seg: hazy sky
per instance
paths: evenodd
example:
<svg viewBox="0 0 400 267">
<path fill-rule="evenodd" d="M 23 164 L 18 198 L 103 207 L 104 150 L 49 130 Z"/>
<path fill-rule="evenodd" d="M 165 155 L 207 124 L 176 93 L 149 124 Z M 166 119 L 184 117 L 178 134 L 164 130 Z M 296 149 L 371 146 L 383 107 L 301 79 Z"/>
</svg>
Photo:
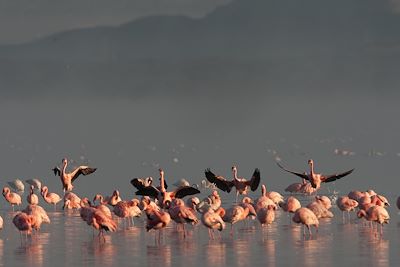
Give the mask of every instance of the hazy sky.
<svg viewBox="0 0 400 267">
<path fill-rule="evenodd" d="M 0 43 L 17 43 L 24 42 L 53 33 L 65 30 L 98 26 L 99 25 L 116 25 L 140 18 L 150 15 L 184 15 L 192 17 L 200 17 L 215 9 L 215 7 L 230 2 L 230 0 L 75 0 L 63 1 L 41 0 L 0 0 Z"/>
<path fill-rule="evenodd" d="M 272 0 L 239 0 L 202 19 L 194 21 L 180 18 L 152 18 L 120 27 L 70 32 L 24 46 L 0 46 L 0 119 L 2 126 L 0 133 L 0 160 L 2 168 L 2 181 L 39 177 L 56 192 L 61 192 L 60 180 L 52 175 L 51 168 L 65 156 L 79 163 L 88 163 L 99 168 L 94 175 L 78 179 L 76 189 L 79 194 L 110 193 L 115 188 L 120 189 L 124 196 L 133 196 L 134 191 L 128 181 L 134 177 L 157 175 L 157 168 L 162 167 L 171 183 L 183 177 L 197 183 L 204 178 L 204 169 L 210 167 L 218 173 L 229 177 L 232 164 L 238 165 L 240 175 L 249 176 L 256 166 L 261 168 L 263 183 L 280 192 L 289 184 L 300 180 L 281 171 L 275 164 L 275 157 L 280 156 L 285 166 L 304 172 L 308 158 L 313 158 L 321 172 L 330 173 L 356 168 L 353 174 L 337 183 L 337 188 L 344 192 L 355 188 L 389 190 L 397 185 L 397 167 L 400 160 L 398 86 L 400 76 L 396 67 L 399 61 L 397 28 L 388 27 L 399 18 L 388 13 L 385 8 L 370 13 L 368 7 L 358 12 L 359 0 L 339 1 L 345 8 L 350 3 L 349 12 L 342 16 L 341 9 L 333 11 L 321 3 L 318 10 L 327 13 L 313 15 L 313 6 L 320 1 L 307 0 L 308 8 L 286 10 L 287 1 L 266 17 L 263 10 L 277 3 Z M 0 1 L 0 43 L 24 42 L 43 35 L 68 29 L 123 23 L 150 14 L 183 14 L 199 18 L 227 1 L 148 1 L 26 1 Z M 356 151 L 356 156 L 343 157 L 333 154 L 335 148 Z M 377 2 L 369 0 L 374 7 Z"/>
</svg>

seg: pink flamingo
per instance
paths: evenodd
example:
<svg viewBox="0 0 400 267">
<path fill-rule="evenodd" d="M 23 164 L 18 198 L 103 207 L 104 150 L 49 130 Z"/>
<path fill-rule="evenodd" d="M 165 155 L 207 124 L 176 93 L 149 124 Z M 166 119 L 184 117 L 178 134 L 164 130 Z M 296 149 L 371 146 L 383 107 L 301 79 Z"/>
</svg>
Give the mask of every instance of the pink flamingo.
<svg viewBox="0 0 400 267">
<path fill-rule="evenodd" d="M 92 168 L 88 166 L 80 166 L 76 168 L 71 172 L 66 172 L 66 170 L 68 163 L 68 161 L 65 157 L 62 161 L 62 168 L 57 167 L 53 168 L 53 171 L 56 176 L 59 175 L 62 183 L 64 193 L 67 191 L 72 191 L 73 187 L 72 183 L 82 174 L 83 175 L 87 175 L 92 173 L 96 171 L 97 168 Z"/>
<path fill-rule="evenodd" d="M 236 201 L 237 203 L 239 194 L 242 195 L 247 194 L 249 187 L 253 191 L 257 190 L 260 182 L 260 169 L 256 168 L 250 180 L 243 178 L 237 176 L 237 167 L 233 165 L 232 169 L 233 175 L 233 179 L 229 181 L 224 178 L 225 177 L 215 175 L 210 169 L 205 169 L 205 175 L 207 179 L 210 183 L 213 183 L 221 190 L 229 193 L 233 187 L 237 188 L 236 189 Z"/>
<path fill-rule="evenodd" d="M 256 201 L 255 207 L 256 211 L 261 208 L 266 208 L 270 205 L 274 205 L 277 210 L 276 204 L 267 196 L 267 192 L 266 187 L 267 186 L 263 185 L 261 187 L 262 194 L 261 195 Z"/>
<path fill-rule="evenodd" d="M 331 182 L 344 177 L 350 174 L 354 171 L 354 169 L 341 173 L 330 175 L 328 175 L 318 174 L 314 172 L 314 163 L 312 159 L 311 158 L 308 162 L 308 163 L 310 167 L 310 172 L 309 174 L 305 173 L 302 173 L 291 171 L 285 168 L 277 162 L 277 165 L 282 169 L 288 172 L 307 180 L 311 182 L 312 187 L 319 189 L 321 185 L 321 183 L 324 183 Z"/>
<path fill-rule="evenodd" d="M 185 223 L 189 223 L 193 225 L 197 224 L 198 222 L 198 218 L 197 218 L 195 210 L 186 206 L 182 199 L 174 199 L 171 206 L 168 210 L 169 213 L 172 220 L 176 222 L 178 225 L 182 223 L 184 239 L 186 236 Z"/>
<path fill-rule="evenodd" d="M 257 218 L 261 224 L 262 226 L 272 224 L 272 223 L 275 219 L 275 214 L 276 206 L 274 205 L 268 205 L 266 208 L 264 207 L 257 210 Z"/>
<path fill-rule="evenodd" d="M 321 201 L 315 200 L 313 202 L 309 203 L 306 207 L 311 210 L 315 214 L 318 219 L 321 218 L 333 218 L 334 214 L 326 208 L 326 207 Z"/>
<path fill-rule="evenodd" d="M 99 238 L 103 238 L 104 242 L 105 242 L 104 231 L 106 231 L 115 232 L 117 228 L 117 224 L 116 223 L 113 219 L 109 217 L 100 210 L 93 207 L 91 207 L 91 203 L 90 202 L 87 198 L 83 198 L 81 201 L 81 206 L 80 215 L 83 220 L 86 221 L 87 224 L 91 226 L 95 229 L 99 231 Z"/>
<path fill-rule="evenodd" d="M 27 202 L 32 205 L 37 205 L 39 201 L 38 197 L 34 192 L 34 187 L 32 184 L 30 187 L 30 192 L 28 196 L 27 197 Z"/>
<path fill-rule="evenodd" d="M 21 196 L 15 193 L 11 192 L 10 188 L 6 187 L 4 187 L 2 193 L 5 199 L 11 204 L 11 205 L 14 212 L 14 205 L 20 206 L 19 205 L 22 203 Z"/>
<path fill-rule="evenodd" d="M 135 200 L 127 201 L 121 201 L 117 203 L 114 207 L 113 211 L 116 216 L 123 219 L 131 218 L 136 217 L 140 217 L 141 213 L 141 211 L 138 206 L 139 202 L 137 199 L 133 199 Z"/>
<path fill-rule="evenodd" d="M 312 235 L 311 231 L 310 226 L 315 226 L 316 230 L 317 233 L 318 231 L 319 221 L 315 214 L 309 209 L 304 207 L 302 207 L 296 211 L 292 219 L 295 223 L 301 223 L 308 228 L 309 233 L 310 237 Z M 303 234 L 305 237 L 305 229 L 303 226 Z"/>
<path fill-rule="evenodd" d="M 279 205 L 285 212 L 294 213 L 300 208 L 301 208 L 301 203 L 295 197 L 291 196 L 287 198 L 285 202 L 283 202 L 279 203 Z M 258 214 L 258 211 L 257 212 Z"/>
<path fill-rule="evenodd" d="M 372 206 L 374 207 L 370 207 L 367 211 L 363 210 L 359 210 L 357 214 L 358 218 L 366 217 L 365 218 L 365 219 L 372 222 L 375 221 L 375 222 L 380 224 L 381 225 L 380 230 L 380 234 L 383 235 L 383 225 L 384 223 L 388 224 L 390 219 L 390 217 L 386 209 L 380 206 Z"/>
<path fill-rule="evenodd" d="M 34 220 L 31 226 L 34 230 L 39 231 L 42 223 L 46 223 L 48 224 L 51 222 L 46 211 L 40 206 L 39 205 L 35 205 L 29 204 L 23 211 L 23 212 L 34 217 Z"/>
<path fill-rule="evenodd" d="M 338 207 L 342 212 L 343 216 L 343 223 L 345 220 L 344 212 L 347 211 L 348 215 L 348 220 L 350 220 L 350 211 L 352 211 L 358 206 L 358 202 L 352 199 L 351 199 L 347 196 L 342 196 L 337 199 L 336 203 Z"/>
<path fill-rule="evenodd" d="M 209 238 L 214 239 L 214 235 L 213 233 L 214 229 L 218 229 L 216 230 L 221 231 L 226 228 L 225 227 L 225 223 L 222 218 L 219 212 L 215 212 L 208 203 L 203 203 L 204 207 L 203 207 L 199 210 L 202 211 L 201 221 L 208 229 L 209 234 Z M 223 211 L 222 207 L 220 211 Z"/>
<path fill-rule="evenodd" d="M 71 192 L 66 192 L 64 195 L 63 199 L 64 201 L 63 209 L 78 209 L 82 206 L 80 206 L 81 198 L 76 195 L 75 193 Z"/>
<path fill-rule="evenodd" d="M 145 214 L 146 212 L 147 218 L 146 231 L 149 231 L 153 229 L 155 230 L 159 230 L 159 238 L 158 240 L 160 243 L 161 239 L 161 230 L 167 226 L 170 222 L 171 218 L 168 212 L 166 212 L 159 210 L 155 209 L 150 205 L 146 205 L 144 208 Z M 157 235 L 155 235 L 156 241 L 157 243 Z"/>
<path fill-rule="evenodd" d="M 29 215 L 23 212 L 19 212 L 14 216 L 13 221 L 13 223 L 20 232 L 21 240 L 22 243 L 22 233 L 25 233 L 27 239 L 27 235 L 32 233 L 32 224 L 34 224 L 34 222 L 35 218 L 31 215 Z"/>
<path fill-rule="evenodd" d="M 52 192 L 49 193 L 48 191 L 48 187 L 47 186 L 43 186 L 41 190 L 41 193 L 44 200 L 49 204 L 53 204 L 54 206 L 54 210 L 56 210 L 56 207 L 57 203 L 61 201 L 61 197 L 57 194 Z"/>
<path fill-rule="evenodd" d="M 230 232 L 232 236 L 233 234 L 233 225 L 238 222 L 247 218 L 248 215 L 257 216 L 257 214 L 254 209 L 250 204 L 243 203 L 241 204 L 232 206 L 232 207 L 226 210 L 225 214 L 222 219 L 225 221 L 223 222 L 230 223 L 231 225 L 231 230 Z"/>
</svg>

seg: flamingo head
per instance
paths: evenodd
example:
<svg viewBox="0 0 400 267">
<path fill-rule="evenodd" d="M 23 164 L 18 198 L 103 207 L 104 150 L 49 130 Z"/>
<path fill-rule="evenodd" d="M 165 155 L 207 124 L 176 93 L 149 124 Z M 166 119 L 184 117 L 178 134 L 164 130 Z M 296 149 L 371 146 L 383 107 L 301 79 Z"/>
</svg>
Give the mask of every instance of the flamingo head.
<svg viewBox="0 0 400 267">
<path fill-rule="evenodd" d="M 11 190 L 7 187 L 4 187 L 2 192 L 3 196 L 9 193 L 10 191 Z"/>
<path fill-rule="evenodd" d="M 237 172 L 237 166 L 233 166 L 232 169 L 233 172 Z"/>
<path fill-rule="evenodd" d="M 313 165 L 314 163 L 312 159 L 309 159 L 308 162 L 309 165 Z"/>
<path fill-rule="evenodd" d="M 67 158 L 63 158 L 62 160 L 62 164 L 64 164 L 64 165 L 68 163 Z"/>
</svg>

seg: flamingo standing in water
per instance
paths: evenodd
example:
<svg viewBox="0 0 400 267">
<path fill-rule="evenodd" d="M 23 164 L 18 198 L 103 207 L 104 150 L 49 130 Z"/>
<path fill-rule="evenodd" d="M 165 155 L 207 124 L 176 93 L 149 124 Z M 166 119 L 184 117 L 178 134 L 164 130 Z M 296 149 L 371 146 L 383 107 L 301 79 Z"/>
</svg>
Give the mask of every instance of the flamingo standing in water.
<svg viewBox="0 0 400 267">
<path fill-rule="evenodd" d="M 299 201 L 299 200 L 292 196 L 291 196 L 287 198 L 285 202 L 283 202 L 279 203 L 279 205 L 285 212 L 294 213 L 300 208 L 301 208 L 301 204 Z"/>
<path fill-rule="evenodd" d="M 22 203 L 21 196 L 16 193 L 11 192 L 10 188 L 6 187 L 4 187 L 2 193 L 5 199 L 6 199 L 11 205 L 14 212 L 14 205 L 20 205 Z"/>
<path fill-rule="evenodd" d="M 308 163 L 310 167 L 310 172 L 309 174 L 305 173 L 296 172 L 289 170 L 285 168 L 278 162 L 277 163 L 278 166 L 285 171 L 286 171 L 300 177 L 309 181 L 314 188 L 319 189 L 321 185 L 321 183 L 324 183 L 331 182 L 346 176 L 350 174 L 354 171 L 354 169 L 341 173 L 330 175 L 317 174 L 314 170 L 314 163 L 312 159 L 311 158 L 308 162 Z"/>
<path fill-rule="evenodd" d="M 168 210 L 169 213 L 172 220 L 176 222 L 178 225 L 182 223 L 184 239 L 186 236 L 185 223 L 189 223 L 193 225 L 194 225 L 198 223 L 198 218 L 197 218 L 195 210 L 186 206 L 185 205 L 184 201 L 180 199 L 174 199 L 171 206 Z"/>
<path fill-rule="evenodd" d="M 39 231 L 42 223 L 46 223 L 48 224 L 51 222 L 49 217 L 48 217 L 47 213 L 41 206 L 37 205 L 31 205 L 33 204 L 29 205 L 22 211 L 25 213 L 29 215 L 31 215 L 35 218 L 31 226 L 34 230 Z"/>
<path fill-rule="evenodd" d="M 171 219 L 170 214 L 167 212 L 155 209 L 152 205 L 147 205 L 143 202 L 145 206 L 144 206 L 143 210 L 145 211 L 147 218 L 146 231 L 149 231 L 153 229 L 155 230 L 159 230 L 159 236 L 158 241 L 160 244 L 161 240 L 161 230 L 167 226 L 170 223 Z M 157 235 L 155 235 L 155 240 L 157 243 Z"/>
<path fill-rule="evenodd" d="M 205 175 L 207 179 L 210 183 L 213 183 L 221 190 L 229 193 L 233 187 L 237 188 L 236 189 L 236 202 L 238 202 L 238 196 L 247 194 L 249 187 L 253 191 L 257 190 L 260 182 L 260 169 L 256 168 L 250 180 L 243 178 L 237 176 L 237 167 L 233 165 L 232 169 L 233 175 L 233 180 L 226 180 L 224 177 L 215 175 L 210 169 L 205 169 Z"/>
<path fill-rule="evenodd" d="M 80 166 L 76 168 L 71 172 L 66 172 L 66 170 L 68 163 L 68 161 L 65 157 L 62 161 L 62 168 L 57 167 L 57 166 L 53 168 L 53 171 L 56 176 L 59 175 L 62 183 L 64 193 L 67 191 L 72 191 L 73 187 L 72 183 L 82 174 L 83 175 L 88 175 L 96 171 L 98 169 L 87 166 Z"/>
<path fill-rule="evenodd" d="M 27 235 L 32 233 L 32 225 L 34 224 L 35 220 L 34 216 L 26 214 L 27 213 L 22 212 L 18 212 L 13 218 L 13 223 L 20 232 L 21 240 L 22 243 L 22 233 L 25 233 L 27 239 Z"/>
<path fill-rule="evenodd" d="M 56 207 L 57 203 L 61 201 L 62 199 L 58 194 L 51 192 L 49 194 L 48 189 L 48 187 L 47 186 L 43 186 L 41 190 L 41 193 L 44 200 L 49 204 L 53 204 L 54 206 L 54 210 L 56 210 Z"/>
<path fill-rule="evenodd" d="M 316 232 L 318 232 L 318 229 L 319 223 L 318 219 L 314 213 L 314 212 L 307 208 L 303 207 L 296 211 L 292 219 L 294 223 L 301 223 L 308 228 L 309 233 L 310 237 L 312 235 L 310 227 L 314 225 L 316 229 Z M 305 229 L 303 226 L 303 234 L 305 237 Z"/>
<path fill-rule="evenodd" d="M 201 220 L 201 221 L 205 227 L 206 226 L 208 229 L 209 234 L 209 238 L 214 239 L 214 232 L 213 234 L 214 229 L 218 229 L 216 230 L 221 231 L 226 228 L 225 227 L 225 223 L 222 218 L 220 214 L 220 213 L 214 211 L 209 204 L 205 202 L 202 202 L 199 204 L 203 206 L 198 208 L 201 213 L 202 213 Z"/>
<path fill-rule="evenodd" d="M 336 202 L 337 206 L 342 212 L 343 218 L 343 223 L 345 220 L 344 212 L 347 211 L 348 215 L 348 219 L 350 222 L 350 214 L 349 212 L 353 210 L 359 205 L 357 201 L 348 197 L 349 196 L 342 196 L 338 198 Z"/>
<path fill-rule="evenodd" d="M 27 201 L 28 203 L 33 205 L 37 205 L 39 201 L 38 197 L 34 192 L 34 187 L 32 184 L 30 187 L 30 192 L 28 196 L 27 197 Z"/>
<path fill-rule="evenodd" d="M 388 224 L 390 218 L 389 214 L 386 209 L 380 206 L 371 206 L 367 211 L 363 210 L 359 210 L 357 214 L 358 218 L 366 217 L 365 218 L 365 219 L 372 222 L 375 221 L 375 222 L 380 224 L 381 225 L 380 230 L 380 234 L 383 235 L 383 225 L 384 223 Z"/>
</svg>

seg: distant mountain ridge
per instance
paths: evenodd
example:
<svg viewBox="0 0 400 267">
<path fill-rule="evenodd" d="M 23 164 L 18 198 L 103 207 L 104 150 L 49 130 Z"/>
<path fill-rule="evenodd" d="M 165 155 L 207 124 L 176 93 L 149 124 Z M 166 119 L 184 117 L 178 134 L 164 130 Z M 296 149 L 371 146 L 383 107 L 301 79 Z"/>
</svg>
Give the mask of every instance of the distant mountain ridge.
<svg viewBox="0 0 400 267">
<path fill-rule="evenodd" d="M 280 84 L 278 77 L 287 75 L 294 71 L 302 72 L 294 82 L 304 85 L 303 76 L 315 77 L 316 73 L 330 79 L 330 73 L 338 74 L 336 81 L 358 82 L 362 76 L 377 72 L 377 81 L 393 82 L 397 83 L 400 76 L 393 68 L 400 58 L 400 32 L 395 25 L 400 25 L 400 16 L 392 12 L 388 1 L 366 0 L 237 0 L 228 5 L 220 7 L 204 18 L 195 19 L 179 16 L 155 16 L 133 21 L 116 27 L 101 27 L 63 32 L 49 36 L 34 42 L 20 45 L 0 46 L 0 84 L 4 87 L 23 87 L 31 84 L 45 87 L 57 85 L 100 88 L 106 84 L 118 84 L 117 88 L 137 88 L 137 85 L 155 87 L 169 83 L 174 86 L 184 83 L 194 84 L 203 71 L 208 80 L 232 78 L 228 72 L 219 76 L 212 73 L 233 67 L 232 73 L 241 73 L 240 69 L 244 67 L 243 75 L 246 81 L 258 79 Z M 154 81 L 154 74 L 158 74 L 161 81 Z M 354 70 L 354 75 L 349 75 L 345 72 Z M 13 77 L 12 73 L 19 73 L 18 78 Z"/>
</svg>

